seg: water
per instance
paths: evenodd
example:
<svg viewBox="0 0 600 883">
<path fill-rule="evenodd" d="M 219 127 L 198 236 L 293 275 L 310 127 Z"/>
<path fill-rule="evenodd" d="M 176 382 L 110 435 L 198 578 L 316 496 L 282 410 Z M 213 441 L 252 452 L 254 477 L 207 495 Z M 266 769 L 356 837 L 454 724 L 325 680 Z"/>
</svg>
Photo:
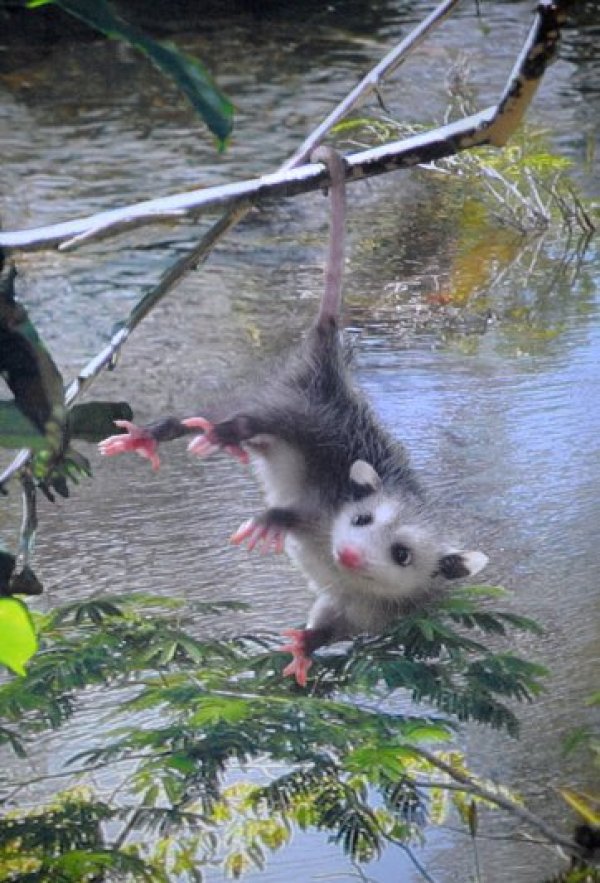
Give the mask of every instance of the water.
<svg viewBox="0 0 600 883">
<path fill-rule="evenodd" d="M 471 248 L 461 235 L 458 212 L 440 184 L 414 171 L 351 187 L 349 203 L 348 323 L 355 342 L 357 376 L 384 420 L 404 439 L 431 486 L 458 510 L 472 538 L 491 555 L 488 579 L 513 589 L 512 609 L 537 618 L 547 630 L 541 639 L 516 640 L 515 650 L 552 668 L 546 696 L 522 710 L 523 738 L 513 743 L 484 729 L 470 728 L 464 738 L 474 770 L 525 790 L 532 809 L 562 828 L 569 818 L 553 789 L 556 783 L 591 788 L 591 771 L 561 754 L 562 738 L 592 717 L 582 704 L 597 683 L 599 603 L 596 527 L 599 495 L 600 259 L 592 242 L 578 268 L 558 264 L 558 242 L 522 242 L 500 232 Z M 387 48 L 428 12 L 431 4 L 394 2 L 334 9 L 309 6 L 306 14 L 252 18 L 241 11 L 211 23 L 203 35 L 175 30 L 179 44 L 201 56 L 239 106 L 236 131 L 228 154 L 218 157 L 186 105 L 133 52 L 110 43 L 70 41 L 45 53 L 30 53 L 0 76 L 0 213 L 6 230 L 62 220 L 133 201 L 273 170 Z M 279 629 L 302 620 L 311 600 L 303 581 L 284 559 L 264 562 L 227 546 L 225 539 L 259 504 L 257 490 L 236 464 L 224 458 L 193 463 L 174 445 L 157 476 L 139 459 L 102 462 L 90 448 L 95 475 L 66 502 L 43 505 L 35 566 L 47 584 L 41 607 L 106 591 L 145 590 L 199 599 L 234 597 L 252 602 L 252 611 L 221 624 L 226 630 Z M 312 318 L 319 293 L 326 202 L 311 195 L 256 212 L 220 244 L 208 263 L 176 290 L 135 333 L 115 372 L 97 382 L 94 396 L 130 399 L 139 421 L 165 413 L 191 413 L 222 381 L 244 377 L 257 360 L 290 344 Z M 108 340 L 112 326 L 208 222 L 144 230 L 62 256 L 52 252 L 19 256 L 20 291 L 45 340 L 69 377 Z M 443 80 L 450 65 L 468 58 L 479 107 L 496 98 L 531 19 L 529 2 L 485 4 L 486 35 L 467 4 L 382 90 L 389 112 L 401 119 L 435 122 L 447 104 Z M 598 24 L 569 30 L 560 62 L 550 69 L 528 118 L 576 163 L 577 177 L 589 193 L 597 187 L 590 159 L 600 116 Z M 479 856 L 487 881 L 533 883 L 559 866 L 552 855 L 534 847 L 482 840 Z M 274 858 L 261 880 L 292 879 L 300 859 L 306 879 L 352 872 L 337 850 L 312 837 Z M 94 742 L 98 709 L 90 702 L 64 736 L 45 739 L 18 777 L 57 770 L 70 753 Z M 465 838 L 448 830 L 434 836 L 420 855 L 437 882 L 466 881 L 473 873 L 472 848 Z M 406 858 L 390 853 L 368 871 L 379 882 L 420 879 Z M 455 307 L 440 302 L 440 293 L 472 284 L 475 267 L 480 293 Z M 18 502 L 15 495 L 0 514 L 0 531 L 11 539 Z M 491 830 L 505 833 L 507 822 L 496 821 Z"/>
</svg>

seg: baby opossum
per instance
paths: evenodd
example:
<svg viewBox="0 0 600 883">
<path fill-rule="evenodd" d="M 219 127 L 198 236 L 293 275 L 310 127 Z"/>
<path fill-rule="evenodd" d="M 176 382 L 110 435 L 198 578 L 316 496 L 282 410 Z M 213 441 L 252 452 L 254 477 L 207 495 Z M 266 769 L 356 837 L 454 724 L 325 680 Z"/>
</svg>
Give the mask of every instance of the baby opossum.
<svg viewBox="0 0 600 883">
<path fill-rule="evenodd" d="M 158 469 L 158 443 L 201 430 L 188 449 L 202 458 L 222 449 L 244 462 L 250 460 L 263 487 L 267 508 L 244 524 L 232 535 L 232 542 L 267 551 L 286 551 L 304 572 L 317 596 L 304 629 L 284 632 L 292 641 L 285 648 L 294 657 L 283 673 L 294 676 L 300 685 L 305 685 L 313 651 L 321 645 L 362 632 L 379 631 L 416 600 L 431 593 L 440 581 L 476 574 L 489 559 L 482 552 L 458 550 L 448 542 L 430 519 L 422 490 L 402 445 L 387 434 L 349 377 L 347 353 L 339 333 L 344 252 L 345 204 L 345 170 L 343 158 L 332 148 L 319 147 L 311 159 L 326 164 L 330 178 L 331 220 L 325 287 L 317 317 L 302 343 L 262 380 L 234 400 L 205 409 L 204 416 L 182 420 L 170 417 L 143 427 L 120 421 L 127 434 L 111 437 L 99 445 L 105 456 L 133 450 L 149 458 Z"/>
</svg>

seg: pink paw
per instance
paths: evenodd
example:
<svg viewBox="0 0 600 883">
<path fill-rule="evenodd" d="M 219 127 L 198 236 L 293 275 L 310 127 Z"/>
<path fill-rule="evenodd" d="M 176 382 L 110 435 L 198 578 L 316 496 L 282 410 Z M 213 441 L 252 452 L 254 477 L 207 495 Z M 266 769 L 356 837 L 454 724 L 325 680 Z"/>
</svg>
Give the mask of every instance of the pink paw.
<svg viewBox="0 0 600 883">
<path fill-rule="evenodd" d="M 307 678 L 308 672 L 312 664 L 312 660 L 307 653 L 306 641 L 308 633 L 306 630 L 296 629 L 288 629 L 283 632 L 284 636 L 292 639 L 291 643 L 282 647 L 280 651 L 292 653 L 293 658 L 283 671 L 283 676 L 294 676 L 299 686 L 305 687 L 307 683 Z"/>
<path fill-rule="evenodd" d="M 245 465 L 249 462 L 249 455 L 244 449 L 237 445 L 232 444 L 224 445 L 219 442 L 216 435 L 214 424 L 202 417 L 183 419 L 182 424 L 189 428 L 197 428 L 201 430 L 202 434 L 195 437 L 188 445 L 188 451 L 193 454 L 201 458 L 205 458 L 222 449 L 241 463 Z"/>
<path fill-rule="evenodd" d="M 115 456 L 127 452 L 134 452 L 149 460 L 154 470 L 159 470 L 160 460 L 158 454 L 158 442 L 149 434 L 147 430 L 127 420 L 115 420 L 115 425 L 126 430 L 125 433 L 108 437 L 99 443 L 99 450 L 102 456 Z"/>
<path fill-rule="evenodd" d="M 264 525 L 252 518 L 242 524 L 230 538 L 232 544 L 240 545 L 247 540 L 247 548 L 250 552 L 258 546 L 261 554 L 266 554 L 272 551 L 276 553 L 283 553 L 286 535 L 286 531 L 282 527 Z"/>
</svg>

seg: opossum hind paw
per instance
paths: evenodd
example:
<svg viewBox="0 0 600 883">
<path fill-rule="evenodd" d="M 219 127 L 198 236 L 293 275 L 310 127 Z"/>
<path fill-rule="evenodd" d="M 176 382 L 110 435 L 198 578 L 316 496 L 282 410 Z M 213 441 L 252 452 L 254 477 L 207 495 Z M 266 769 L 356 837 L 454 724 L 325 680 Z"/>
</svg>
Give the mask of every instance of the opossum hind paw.
<svg viewBox="0 0 600 883">
<path fill-rule="evenodd" d="M 224 451 L 244 465 L 249 462 L 249 457 L 248 452 L 238 445 L 234 444 L 223 444 L 218 437 L 218 432 L 214 424 L 205 418 L 201 417 L 193 417 L 182 421 L 183 425 L 192 429 L 200 429 L 202 434 L 194 437 L 188 446 L 188 451 L 193 454 L 201 458 L 205 458 L 220 450 Z"/>
<path fill-rule="evenodd" d="M 293 656 L 292 661 L 287 665 L 283 671 L 283 676 L 294 676 L 299 686 L 305 687 L 307 683 L 307 678 L 308 672 L 312 664 L 312 660 L 307 653 L 306 641 L 309 633 L 305 630 L 295 629 L 288 629 L 283 632 L 284 636 L 292 639 L 291 643 L 281 648 L 281 652 L 290 652 Z"/>
<path fill-rule="evenodd" d="M 160 460 L 158 453 L 158 443 L 144 428 L 125 420 L 117 420 L 114 424 L 127 431 L 122 434 L 111 436 L 101 441 L 98 446 L 101 456 L 114 456 L 128 452 L 134 452 L 149 460 L 154 470 L 159 470 Z"/>
</svg>

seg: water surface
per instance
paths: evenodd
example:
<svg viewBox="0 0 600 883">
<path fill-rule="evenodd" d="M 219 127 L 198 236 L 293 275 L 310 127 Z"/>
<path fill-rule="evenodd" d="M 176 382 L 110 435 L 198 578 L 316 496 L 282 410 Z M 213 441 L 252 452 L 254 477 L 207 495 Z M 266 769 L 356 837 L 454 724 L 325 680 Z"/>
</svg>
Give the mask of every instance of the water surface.
<svg viewBox="0 0 600 883">
<path fill-rule="evenodd" d="M 582 703 L 596 685 L 599 641 L 598 554 L 600 395 L 600 258 L 593 242 L 579 263 L 560 268 L 560 235 L 531 243 L 499 231 L 480 245 L 481 285 L 457 307 L 438 298 L 463 278 L 465 242 L 460 233 L 460 210 L 444 194 L 444 185 L 415 171 L 353 186 L 349 195 L 348 324 L 356 350 L 356 375 L 384 420 L 405 441 L 431 489 L 491 559 L 488 579 L 513 589 L 512 610 L 536 617 L 547 630 L 541 639 L 516 639 L 513 649 L 552 668 L 546 696 L 520 712 L 524 731 L 518 743 L 474 726 L 464 734 L 473 769 L 524 790 L 533 809 L 561 828 L 570 822 L 553 789 L 557 783 L 590 787 L 590 770 L 562 757 L 562 738 L 591 718 Z M 179 45 L 199 53 L 238 105 L 237 130 L 228 153 L 218 157 L 187 106 L 127 48 L 100 41 L 68 41 L 7 71 L 0 77 L 0 213 L 5 229 L 49 223 L 139 200 L 273 170 L 375 61 L 432 7 L 430 3 L 397 1 L 364 6 L 315 7 L 305 16 L 233 14 L 226 22 L 211 19 L 204 32 L 173 31 Z M 145 590 L 196 599 L 235 598 L 250 601 L 252 610 L 212 625 L 227 632 L 282 628 L 302 620 L 312 599 L 302 579 L 284 559 L 264 561 L 228 546 L 226 538 L 260 503 L 256 487 L 236 463 L 224 458 L 194 463 L 174 444 L 157 476 L 138 458 L 102 462 L 90 448 L 95 475 L 66 502 L 42 505 L 36 565 L 47 587 L 41 607 L 105 592 Z M 222 382 L 244 378 L 261 359 L 292 344 L 314 314 L 320 287 L 326 202 L 313 194 L 255 212 L 221 243 L 207 264 L 180 286 L 135 333 L 115 372 L 99 380 L 93 394 L 130 400 L 140 421 L 165 413 L 192 413 Z M 21 297 L 68 377 L 107 341 L 113 326 L 174 259 L 199 236 L 207 223 L 150 229 L 64 255 L 51 252 L 18 256 Z M 478 107 L 497 97 L 530 22 L 530 3 L 486 3 L 483 27 L 466 4 L 382 90 L 389 112 L 400 120 L 439 122 L 447 102 L 445 80 L 453 64 L 468 65 Z M 576 163 L 576 175 L 589 193 L 595 187 L 590 148 L 597 136 L 599 97 L 597 24 L 569 30 L 560 61 L 550 70 L 528 118 Z M 549 852 L 483 839 L 479 850 L 486 878 L 497 883 L 534 883 L 559 866 Z M 287 879 L 301 861 L 306 880 L 337 873 L 350 880 L 351 868 L 317 836 L 276 856 L 260 879 Z M 94 743 L 98 711 L 94 700 L 78 716 L 68 732 L 45 740 L 18 776 L 55 771 L 72 752 Z M 420 856 L 437 881 L 464 881 L 474 872 L 471 846 L 450 829 L 433 835 Z M 420 879 L 406 859 L 390 853 L 368 871 L 379 882 Z M 15 494 L 0 514 L 0 531 L 10 538 L 19 501 Z M 511 823 L 497 820 L 493 830 L 506 833 Z"/>
</svg>

